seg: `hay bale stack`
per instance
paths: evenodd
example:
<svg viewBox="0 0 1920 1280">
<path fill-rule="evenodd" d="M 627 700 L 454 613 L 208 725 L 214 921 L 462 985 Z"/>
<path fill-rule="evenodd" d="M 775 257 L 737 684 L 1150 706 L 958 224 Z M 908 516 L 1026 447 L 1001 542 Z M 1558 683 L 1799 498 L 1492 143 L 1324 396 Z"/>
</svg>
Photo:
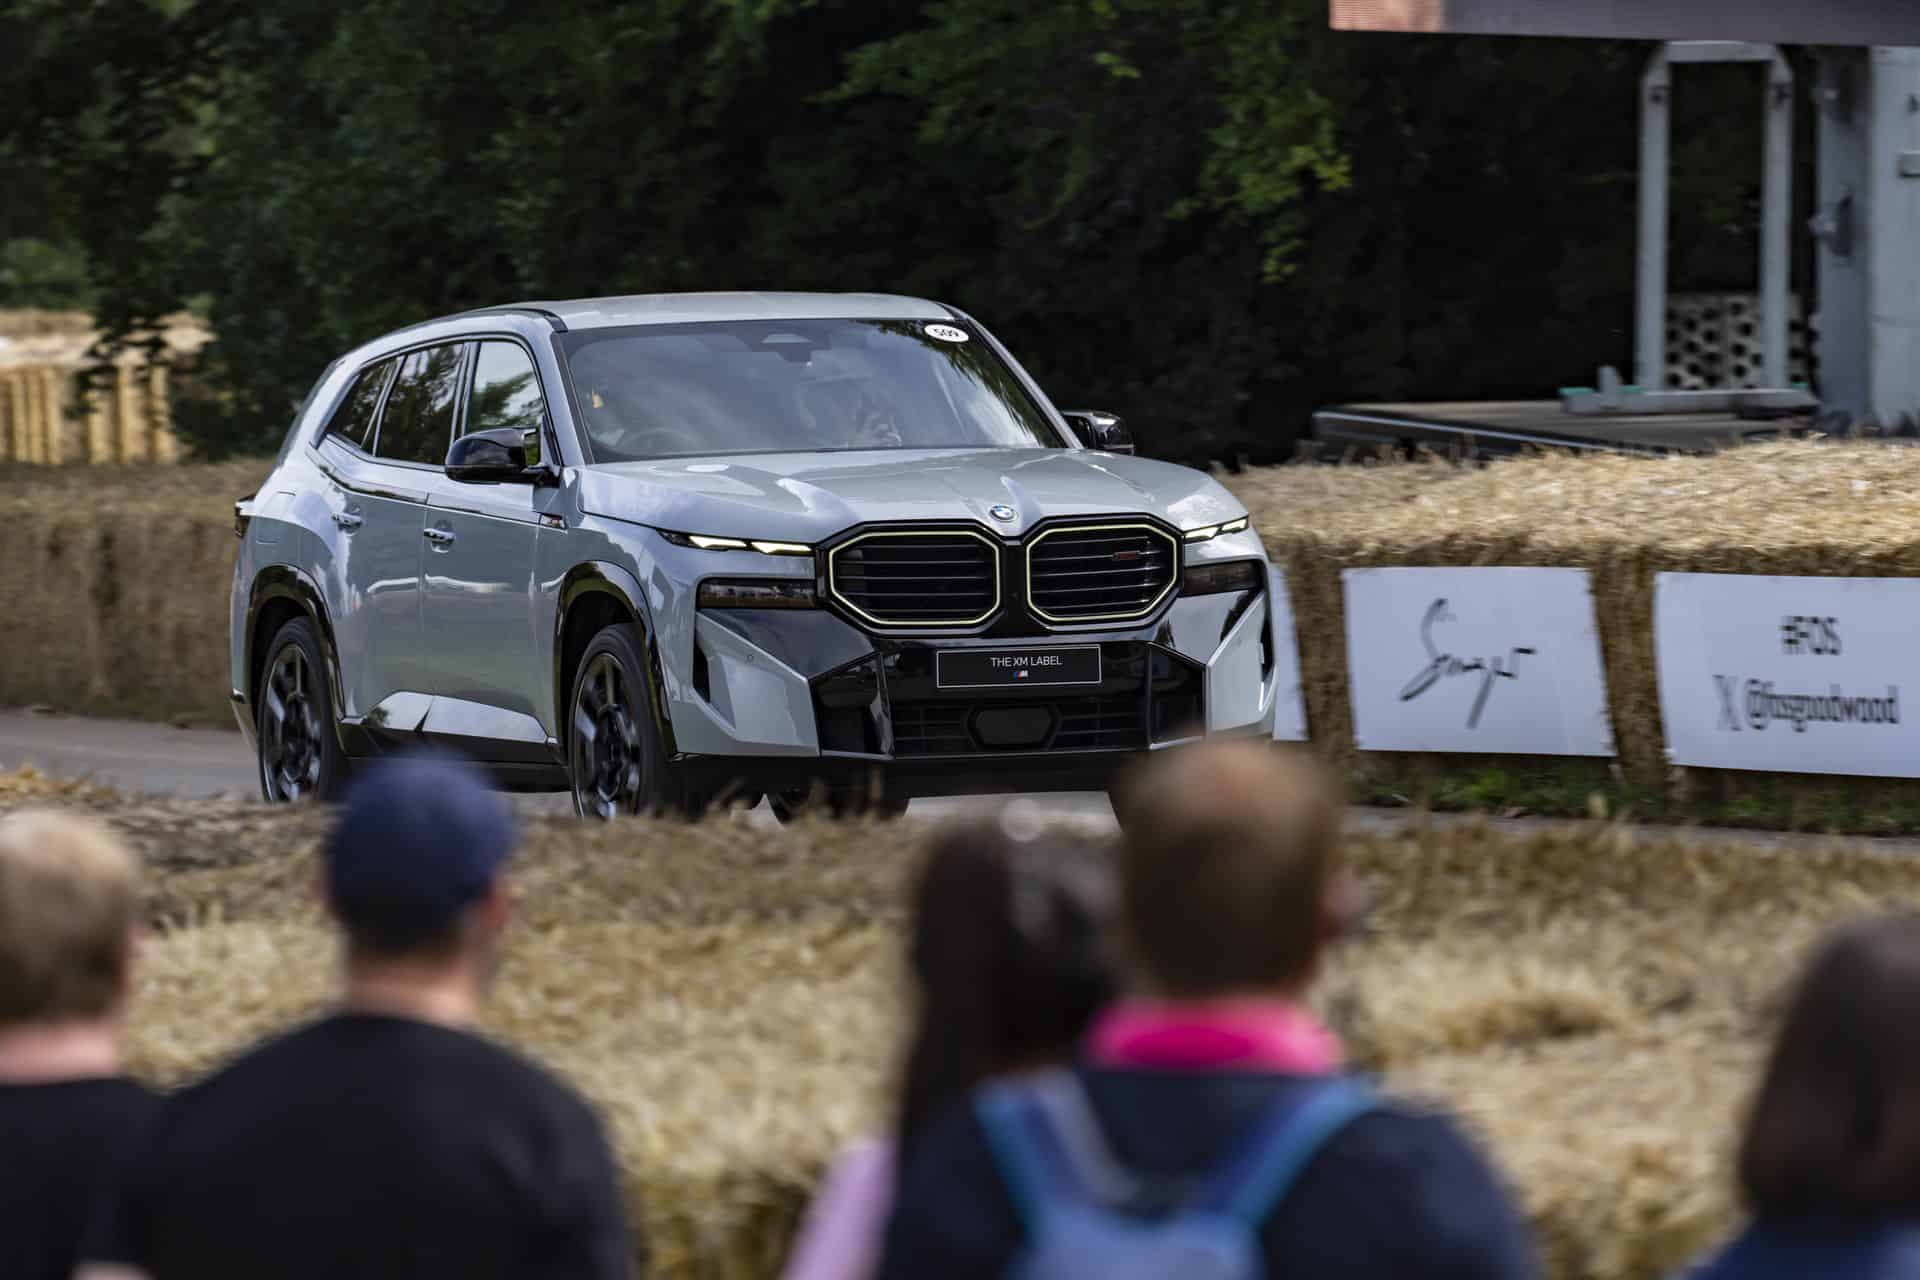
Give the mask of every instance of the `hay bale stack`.
<svg viewBox="0 0 1920 1280">
<path fill-rule="evenodd" d="M 1622 766 L 1642 782 L 1658 784 L 1666 778 L 1652 639 L 1652 577 L 1661 571 L 1837 576 L 1912 576 L 1920 573 L 1920 479 L 1914 452 L 1886 445 L 1783 442 L 1748 446 L 1710 457 L 1540 456 L 1464 469 L 1436 462 L 1351 468 L 1295 467 L 1256 469 L 1227 481 L 1247 505 L 1273 557 L 1289 571 L 1300 638 L 1303 681 L 1314 742 L 1345 761 L 1353 760 L 1340 571 L 1348 567 L 1522 565 L 1578 567 L 1591 572 L 1617 747 Z"/>
<path fill-rule="evenodd" d="M 1852 576 L 1920 575 L 1920 489 L 1911 452 L 1898 446 L 1785 443 L 1748 446 L 1716 456 L 1658 459 L 1559 456 L 1511 459 L 1474 469 L 1431 463 L 1254 469 L 1223 479 L 1247 505 L 1269 549 L 1291 579 L 1311 731 L 1319 748 L 1352 765 L 1341 569 L 1397 565 L 1536 565 L 1580 567 L 1592 572 L 1619 760 L 1636 781 L 1661 786 L 1667 780 L 1652 647 L 1652 581 L 1658 570 Z M 258 486 L 265 464 L 244 462 L 162 469 L 0 467 L 0 592 L 31 607 L 9 609 L 0 627 L 0 703 L 45 702 L 76 709 L 224 720 L 232 500 Z"/>
<path fill-rule="evenodd" d="M 1730 1143 L 1784 984 L 1821 930 L 1865 912 L 1920 905 L 1920 863 L 1836 846 L 1801 852 L 1639 838 L 1621 827 L 1572 826 L 1515 835 L 1476 825 L 1353 836 L 1349 853 L 1377 899 L 1374 934 L 1337 954 L 1320 998 L 1358 1060 L 1399 1089 L 1455 1108 L 1490 1146 L 1533 1219 L 1555 1278 L 1655 1280 L 1733 1223 L 1726 1169 Z M 702 823 L 534 824 L 518 867 L 519 935 L 491 1015 L 492 1029 L 549 1060 L 592 1095 L 607 1115 L 664 1277 L 769 1276 L 825 1164 L 842 1143 L 882 1122 L 904 1010 L 898 973 L 903 891 L 921 826 L 817 823 L 779 830 L 723 817 Z M 325 814 L 224 803 L 135 800 L 0 776 L 0 812 L 24 803 L 68 803 L 103 814 L 147 852 L 159 935 L 147 953 L 134 1030 L 138 1070 L 174 1082 L 204 1070 L 247 1040 L 319 1006 L 330 969 L 327 938 L 308 895 Z"/>
<path fill-rule="evenodd" d="M 229 723 L 227 610 L 236 543 L 232 530 L 232 501 L 256 486 L 262 470 L 258 463 L 182 468 L 99 466 L 67 468 L 0 467 L 0 598 L 8 601 L 0 620 L 0 705 L 44 703 L 79 711 Z"/>
</svg>

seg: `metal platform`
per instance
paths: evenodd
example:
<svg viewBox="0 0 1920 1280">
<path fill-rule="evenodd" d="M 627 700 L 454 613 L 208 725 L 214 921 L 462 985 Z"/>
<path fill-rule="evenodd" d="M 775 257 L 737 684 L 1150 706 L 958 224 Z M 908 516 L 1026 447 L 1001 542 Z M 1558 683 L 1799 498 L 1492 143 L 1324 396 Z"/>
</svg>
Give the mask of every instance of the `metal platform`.
<svg viewBox="0 0 1920 1280">
<path fill-rule="evenodd" d="M 1565 412 L 1559 400 L 1434 403 L 1358 404 L 1329 407 L 1313 414 L 1312 436 L 1322 457 L 1336 460 L 1352 450 L 1367 455 L 1385 448 L 1407 456 L 1424 449 L 1447 455 L 1493 457 L 1541 449 L 1640 454 L 1703 454 L 1741 443 L 1806 433 L 1812 426 L 1811 415 L 1761 420 L 1729 413 L 1578 416 Z"/>
</svg>

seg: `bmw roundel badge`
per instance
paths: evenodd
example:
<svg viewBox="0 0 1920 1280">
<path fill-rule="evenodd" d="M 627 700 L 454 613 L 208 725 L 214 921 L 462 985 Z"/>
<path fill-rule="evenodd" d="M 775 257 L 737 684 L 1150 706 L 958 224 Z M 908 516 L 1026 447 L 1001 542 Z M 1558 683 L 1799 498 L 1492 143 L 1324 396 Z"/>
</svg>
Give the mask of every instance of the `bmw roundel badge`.
<svg viewBox="0 0 1920 1280">
<path fill-rule="evenodd" d="M 1014 508 L 1005 504 L 995 504 L 989 508 L 989 515 L 997 521 L 1006 522 L 1013 522 L 1016 518 L 1016 512 Z"/>
</svg>

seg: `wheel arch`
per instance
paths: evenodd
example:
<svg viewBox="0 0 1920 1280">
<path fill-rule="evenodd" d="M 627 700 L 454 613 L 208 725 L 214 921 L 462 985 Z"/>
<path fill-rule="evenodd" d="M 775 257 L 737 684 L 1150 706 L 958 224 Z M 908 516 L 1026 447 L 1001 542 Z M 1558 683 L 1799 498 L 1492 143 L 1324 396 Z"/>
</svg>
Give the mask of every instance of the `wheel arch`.
<svg viewBox="0 0 1920 1280">
<path fill-rule="evenodd" d="M 623 568 L 600 560 L 578 564 L 565 575 L 558 595 L 553 642 L 555 734 L 570 751 L 572 685 L 580 661 L 594 634 L 605 626 L 625 622 L 636 626 L 647 662 L 646 680 L 649 708 L 670 759 L 676 752 L 652 623 L 640 584 Z"/>
<path fill-rule="evenodd" d="M 304 571 L 288 564 L 267 565 L 255 576 L 249 594 L 244 653 L 249 712 L 257 715 L 259 688 L 271 639 L 285 623 L 301 616 L 312 622 L 320 638 L 333 715 L 333 731 L 339 739 L 344 702 L 337 645 L 331 621 L 317 583 Z"/>
</svg>

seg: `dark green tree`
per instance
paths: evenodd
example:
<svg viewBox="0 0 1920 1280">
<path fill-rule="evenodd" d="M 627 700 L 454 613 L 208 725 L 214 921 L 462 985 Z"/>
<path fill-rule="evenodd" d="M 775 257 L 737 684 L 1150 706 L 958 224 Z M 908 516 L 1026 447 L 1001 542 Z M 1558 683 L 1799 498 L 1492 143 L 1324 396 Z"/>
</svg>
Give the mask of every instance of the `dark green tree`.
<svg viewBox="0 0 1920 1280">
<path fill-rule="evenodd" d="M 1367 398 L 1538 396 L 1628 355 L 1636 81 L 1644 50 L 1622 44 L 1350 35 L 1327 30 L 1325 0 L 638 0 L 624 5 L 496 0 L 0 0 L 0 172 L 32 175 L 30 213 L 0 234 L 80 247 L 104 322 L 119 335 L 190 302 L 203 308 L 219 337 L 187 379 L 180 425 L 207 455 L 268 446 L 330 358 L 383 330 L 455 309 L 522 298 L 718 288 L 874 289 L 927 294 L 964 307 L 1002 334 L 1062 403 L 1121 411 L 1149 452 L 1190 461 L 1286 458 L 1317 404 Z M 1681 141 L 1675 283 L 1726 286 L 1750 257 L 1753 133 L 1728 132 L 1726 121 L 1757 121 L 1757 87 L 1725 79 L 1687 90 L 1703 141 Z"/>
</svg>

